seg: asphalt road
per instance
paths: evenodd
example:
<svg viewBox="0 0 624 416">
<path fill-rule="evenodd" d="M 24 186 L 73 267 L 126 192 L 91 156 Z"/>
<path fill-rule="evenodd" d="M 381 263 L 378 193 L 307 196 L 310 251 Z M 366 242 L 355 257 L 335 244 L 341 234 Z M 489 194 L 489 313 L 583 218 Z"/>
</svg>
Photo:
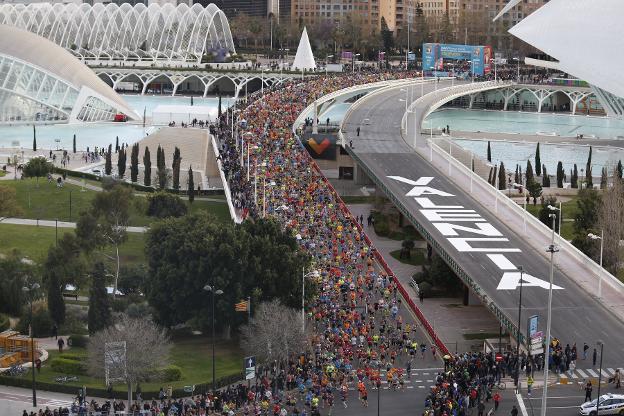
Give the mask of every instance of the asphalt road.
<svg viewBox="0 0 624 416">
<path fill-rule="evenodd" d="M 497 290 L 503 271 L 482 252 L 459 252 L 420 211 L 421 205 L 406 195 L 414 186 L 388 178 L 393 175 L 415 180 L 421 177 L 434 177 L 428 186 L 450 193 L 453 197 L 426 195 L 437 205 L 461 206 L 473 210 L 510 240 L 504 243 L 493 243 L 498 247 L 519 248 L 521 252 L 502 252 L 513 265 L 523 265 L 525 272 L 547 282 L 551 264 L 520 237 L 516 235 L 503 223 L 477 203 L 470 194 L 456 185 L 404 142 L 400 134 L 400 123 L 405 110 L 405 101 L 406 93 L 397 87 L 381 93 L 362 98 L 362 102 L 348 115 L 343 128 L 348 140 L 353 140 L 353 149 L 348 150 L 355 154 L 372 173 L 375 182 L 384 186 L 398 199 L 401 206 L 410 212 L 456 262 L 469 274 L 508 317 L 517 323 L 519 295 L 519 290 Z M 624 325 L 586 293 L 570 278 L 555 270 L 554 284 L 564 288 L 553 292 L 553 310 L 552 334 L 564 343 L 576 343 L 580 354 L 584 341 L 593 346 L 598 339 L 605 342 L 604 365 L 614 367 L 624 365 Z M 523 285 L 522 322 L 524 332 L 528 316 L 539 315 L 540 329 L 545 332 L 548 290 L 541 287 Z M 481 237 L 472 233 L 458 231 L 460 237 Z M 420 96 L 420 87 L 415 87 L 413 100 Z M 491 243 L 476 243 L 484 247 L 492 247 Z M 361 129 L 359 137 L 354 133 L 357 126 Z M 474 227 L 474 223 L 463 223 L 456 224 Z M 434 87 L 428 84 L 424 92 Z"/>
</svg>

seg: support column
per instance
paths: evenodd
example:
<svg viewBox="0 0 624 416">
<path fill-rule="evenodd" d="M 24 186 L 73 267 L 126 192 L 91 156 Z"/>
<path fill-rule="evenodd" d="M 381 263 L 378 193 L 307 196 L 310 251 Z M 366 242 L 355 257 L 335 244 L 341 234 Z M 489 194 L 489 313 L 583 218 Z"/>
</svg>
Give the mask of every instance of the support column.
<svg viewBox="0 0 624 416">
<path fill-rule="evenodd" d="M 470 94 L 469 109 L 472 109 L 473 107 L 474 102 L 476 95 L 477 94 Z"/>
</svg>

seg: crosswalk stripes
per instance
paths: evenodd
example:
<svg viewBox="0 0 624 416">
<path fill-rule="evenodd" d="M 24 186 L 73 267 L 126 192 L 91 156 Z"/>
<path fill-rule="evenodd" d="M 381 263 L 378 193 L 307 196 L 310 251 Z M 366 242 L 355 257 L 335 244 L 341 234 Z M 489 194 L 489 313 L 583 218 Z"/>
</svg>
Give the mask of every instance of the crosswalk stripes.
<svg viewBox="0 0 624 416">
<path fill-rule="evenodd" d="M 576 369 L 568 371 L 560 375 L 562 378 L 566 378 L 578 381 L 585 379 L 592 378 L 599 378 L 600 374 L 599 375 L 600 369 Z M 615 368 L 602 368 L 602 377 L 611 377 L 615 375 Z"/>
</svg>

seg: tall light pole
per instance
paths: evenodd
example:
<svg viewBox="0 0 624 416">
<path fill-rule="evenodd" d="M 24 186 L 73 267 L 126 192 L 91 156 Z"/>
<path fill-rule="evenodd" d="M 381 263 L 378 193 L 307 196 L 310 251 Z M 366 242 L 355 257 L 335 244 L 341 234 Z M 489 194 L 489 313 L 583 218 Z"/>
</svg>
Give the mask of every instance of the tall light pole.
<svg viewBox="0 0 624 416">
<path fill-rule="evenodd" d="M 24 293 L 28 294 L 29 306 L 30 306 L 29 325 L 29 334 L 31 342 L 31 360 L 32 382 L 32 393 L 33 407 L 37 407 L 36 389 L 35 372 L 35 356 L 34 341 L 33 318 L 33 300 L 35 293 L 41 286 L 37 283 L 33 283 L 25 285 L 22 289 Z"/>
<path fill-rule="evenodd" d="M 547 316 L 546 347 L 544 355 L 544 385 L 541 406 L 541 416 L 546 416 L 547 395 L 548 385 L 548 375 L 549 367 L 548 369 L 550 350 L 551 322 L 552 316 L 552 303 L 554 268 L 554 253 L 558 251 L 558 248 L 554 245 L 555 235 L 555 222 L 558 216 L 554 213 L 550 213 L 549 216 L 552 220 L 552 234 L 551 243 L 547 250 L 550 254 L 550 267 L 549 290 Z M 556 211 L 558 209 L 548 204 L 548 209 L 551 211 Z"/>
<path fill-rule="evenodd" d="M 219 289 L 215 290 L 213 286 L 207 284 L 202 289 L 206 291 L 211 292 L 212 316 L 212 321 L 211 325 L 212 329 L 212 389 L 213 393 L 216 392 L 216 379 L 215 342 L 215 295 L 221 295 L 225 292 Z"/>
<path fill-rule="evenodd" d="M 357 53 L 353 55 L 352 69 L 352 73 L 356 72 L 355 71 L 355 66 L 356 58 L 362 54 L 359 53 Z"/>
<path fill-rule="evenodd" d="M 305 279 L 310 276 L 317 277 L 319 276 L 319 272 L 316 270 L 314 270 L 306 274 L 305 271 L 305 267 L 302 271 L 302 307 L 301 311 L 302 323 L 302 332 L 306 333 L 305 332 Z"/>
<path fill-rule="evenodd" d="M 601 269 L 599 274 L 598 289 L 598 296 L 599 300 L 601 298 L 602 286 L 602 277 L 603 255 L 603 245 L 604 241 L 603 237 L 604 233 L 604 230 L 601 230 L 601 235 L 599 236 L 592 233 L 588 233 L 588 238 L 592 239 L 593 240 L 600 240 L 600 253 L 599 262 Z"/>
<path fill-rule="evenodd" d="M 521 322 L 522 300 L 523 278 L 523 266 L 519 265 L 517 269 L 520 273 L 520 288 L 519 295 L 518 318 L 517 334 L 516 338 L 517 342 L 516 355 L 517 362 L 515 379 L 516 391 L 520 391 L 519 380 L 519 375 L 521 367 L 520 355 L 521 333 Z"/>
<path fill-rule="evenodd" d="M 604 342 L 600 340 L 598 340 L 596 344 L 600 346 L 600 360 L 599 373 L 598 382 L 597 397 L 596 412 L 596 416 L 599 416 L 600 398 L 601 380 L 602 372 L 603 354 Z"/>
</svg>

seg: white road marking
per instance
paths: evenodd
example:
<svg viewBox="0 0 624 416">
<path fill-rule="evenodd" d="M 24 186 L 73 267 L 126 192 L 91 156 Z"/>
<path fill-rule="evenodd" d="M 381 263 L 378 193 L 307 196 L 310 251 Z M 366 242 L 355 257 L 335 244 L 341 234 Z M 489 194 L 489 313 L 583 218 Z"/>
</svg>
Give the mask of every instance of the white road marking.
<svg viewBox="0 0 624 416">
<path fill-rule="evenodd" d="M 581 377 L 586 378 L 589 376 L 582 370 L 580 369 L 575 370 L 578 372 Z"/>
<path fill-rule="evenodd" d="M 599 376 L 598 373 L 597 373 L 592 369 L 588 369 L 586 370 L 591 376 L 595 377 L 598 377 Z"/>
<path fill-rule="evenodd" d="M 523 416 L 528 416 L 528 413 L 522 397 L 520 393 L 517 393 L 516 396 L 520 409 L 521 412 Z"/>
</svg>

